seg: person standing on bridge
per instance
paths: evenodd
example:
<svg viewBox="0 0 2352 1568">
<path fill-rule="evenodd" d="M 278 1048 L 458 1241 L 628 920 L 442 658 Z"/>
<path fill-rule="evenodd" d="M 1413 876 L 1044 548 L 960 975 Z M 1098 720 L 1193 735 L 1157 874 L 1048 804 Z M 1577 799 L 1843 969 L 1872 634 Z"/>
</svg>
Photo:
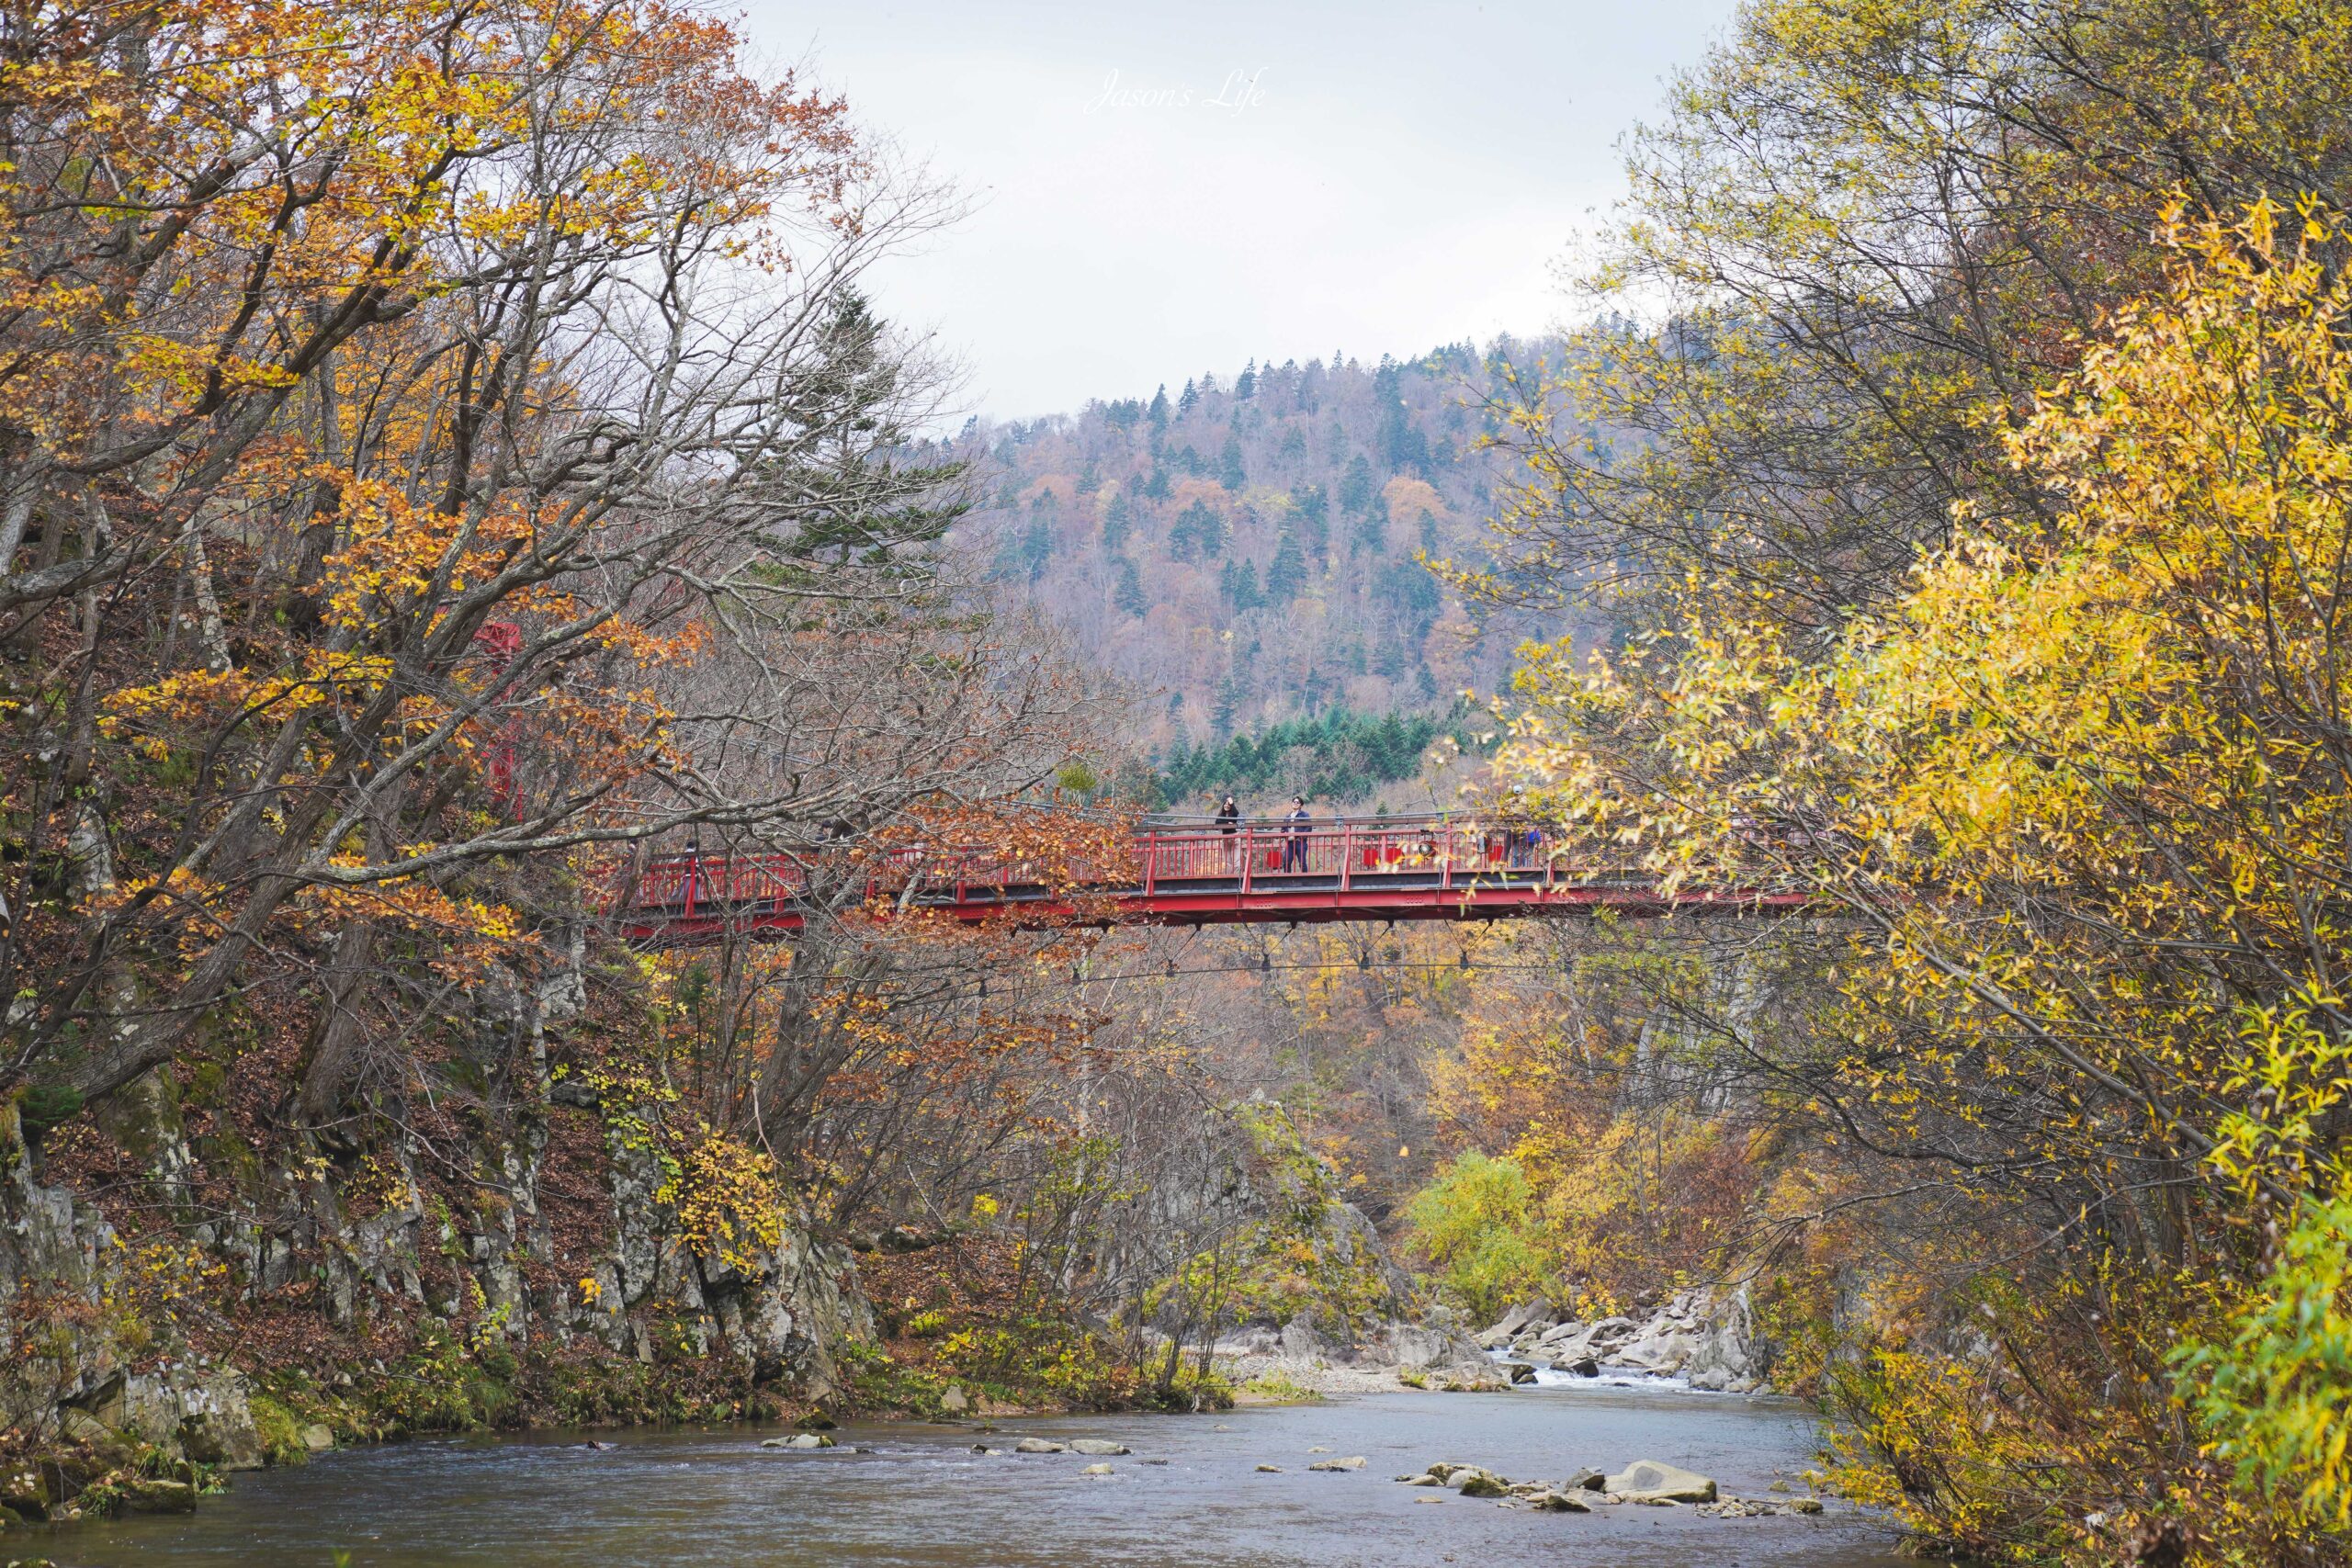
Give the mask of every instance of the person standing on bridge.
<svg viewBox="0 0 2352 1568">
<path fill-rule="evenodd" d="M 1225 797 L 1214 818 L 1224 835 L 1229 838 L 1236 833 L 1241 815 L 1236 797 L 1229 793 Z"/>
<path fill-rule="evenodd" d="M 1311 818 L 1304 795 L 1294 796 L 1294 808 L 1285 819 L 1290 824 L 1291 831 L 1284 843 L 1281 869 L 1285 872 L 1304 872 L 1306 868 L 1306 855 Z"/>
</svg>

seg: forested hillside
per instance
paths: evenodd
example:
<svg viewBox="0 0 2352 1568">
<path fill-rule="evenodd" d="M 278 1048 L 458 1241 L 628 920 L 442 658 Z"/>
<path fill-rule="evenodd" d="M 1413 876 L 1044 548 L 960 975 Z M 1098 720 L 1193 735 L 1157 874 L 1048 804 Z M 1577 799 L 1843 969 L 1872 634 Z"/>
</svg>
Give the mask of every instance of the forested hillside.
<svg viewBox="0 0 2352 1568">
<path fill-rule="evenodd" d="M 1500 468 L 1481 444 L 1493 355 L 1531 362 L 1550 344 L 1504 342 L 1481 349 L 1461 343 L 1406 360 L 1311 359 L 1204 374 L 1175 391 L 1091 403 L 1079 413 L 967 430 L 964 441 L 986 450 L 984 493 L 967 531 L 992 557 L 994 576 L 1068 626 L 1090 655 L 1148 693 L 1137 743 L 1163 756 L 1340 707 L 1368 716 L 1444 713 L 1465 687 L 1488 691 L 1506 670 L 1512 638 L 1504 628 L 1480 631 L 1419 558 L 1478 555 Z"/>
</svg>

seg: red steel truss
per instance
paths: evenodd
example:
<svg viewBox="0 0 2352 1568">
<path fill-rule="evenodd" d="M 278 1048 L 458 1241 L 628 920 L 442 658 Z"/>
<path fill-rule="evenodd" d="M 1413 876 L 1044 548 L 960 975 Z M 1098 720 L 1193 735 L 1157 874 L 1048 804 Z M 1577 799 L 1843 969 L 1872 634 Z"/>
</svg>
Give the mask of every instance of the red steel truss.
<svg viewBox="0 0 2352 1568">
<path fill-rule="evenodd" d="M 969 921 L 1001 919 L 1189 926 L 1215 923 L 1469 919 L 1613 911 L 1636 918 L 1703 911 L 1778 914 L 1804 908 L 1805 893 L 1767 887 L 1662 890 L 1653 874 L 1594 863 L 1540 826 L 1380 818 L 1325 820 L 1301 831 L 1283 825 L 1146 827 L 1136 830 L 1126 863 L 1052 885 L 1035 867 L 974 852 L 917 848 L 893 853 L 854 902 L 942 911 Z M 625 888 L 611 911 L 624 938 L 646 944 L 692 943 L 729 932 L 789 932 L 806 921 L 807 860 L 786 854 L 718 855 L 688 853 L 652 860 Z"/>
</svg>

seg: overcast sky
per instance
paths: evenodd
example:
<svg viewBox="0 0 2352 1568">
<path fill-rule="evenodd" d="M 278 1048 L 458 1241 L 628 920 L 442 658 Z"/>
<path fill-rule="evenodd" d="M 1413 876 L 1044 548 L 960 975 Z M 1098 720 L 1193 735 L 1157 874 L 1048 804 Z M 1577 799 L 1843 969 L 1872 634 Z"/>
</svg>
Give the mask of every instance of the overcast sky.
<svg viewBox="0 0 2352 1568">
<path fill-rule="evenodd" d="M 1408 355 L 1453 340 L 1543 330 L 1562 315 L 1551 265 L 1623 188 L 1616 140 L 1636 119 L 1656 117 L 1667 73 L 1693 60 L 1728 24 L 1732 0 L 1408 6 L 1265 3 L 1126 6 L 986 0 L 747 0 L 748 28 L 774 63 L 802 62 L 859 116 L 976 198 L 972 216 L 876 279 L 877 304 L 895 319 L 931 330 L 968 372 L 967 411 L 1009 418 L 1074 410 L 1089 397 L 1145 396 L 1208 368 L 1227 377 L 1247 360 Z"/>
</svg>

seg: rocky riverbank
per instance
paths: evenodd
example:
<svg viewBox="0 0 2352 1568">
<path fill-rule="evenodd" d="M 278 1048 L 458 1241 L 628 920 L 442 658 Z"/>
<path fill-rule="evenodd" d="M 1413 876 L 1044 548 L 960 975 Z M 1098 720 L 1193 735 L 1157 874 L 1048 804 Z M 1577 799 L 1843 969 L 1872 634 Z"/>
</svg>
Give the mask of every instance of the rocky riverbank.
<svg viewBox="0 0 2352 1568">
<path fill-rule="evenodd" d="M 1676 1292 L 1638 1317 L 1618 1314 L 1582 1320 L 1563 1314 L 1543 1297 L 1519 1305 L 1474 1340 L 1479 1349 L 1504 1355 L 1506 1368 L 1593 1378 L 1614 1374 L 1673 1380 L 1690 1389 L 1736 1393 L 1770 1393 L 1770 1346 L 1759 1337 L 1746 1287 L 1704 1287 Z"/>
<path fill-rule="evenodd" d="M 1345 1340 L 1337 1339 L 1302 1317 L 1279 1328 L 1255 1327 L 1228 1335 L 1216 1342 L 1215 1354 L 1217 1369 L 1242 1391 L 1242 1397 L 1321 1396 L 1393 1392 L 1401 1387 L 1442 1392 L 1499 1392 L 1510 1387 L 1510 1379 L 1466 1333 L 1439 1314 L 1428 1323 L 1385 1321 Z"/>
<path fill-rule="evenodd" d="M 1659 1381 L 1695 1391 L 1769 1394 L 1772 1347 L 1758 1333 L 1745 1289 L 1702 1288 L 1676 1292 L 1651 1303 L 1639 1314 L 1581 1319 L 1563 1315 L 1543 1298 L 1521 1303 L 1475 1337 L 1437 1314 L 1429 1323 L 1385 1322 L 1346 1340 L 1334 1337 L 1302 1317 L 1278 1328 L 1254 1327 L 1227 1335 L 1214 1347 L 1217 1369 L 1245 1392 L 1272 1397 L 1373 1393 L 1402 1387 L 1442 1392 L 1496 1392 L 1547 1375 Z"/>
</svg>

